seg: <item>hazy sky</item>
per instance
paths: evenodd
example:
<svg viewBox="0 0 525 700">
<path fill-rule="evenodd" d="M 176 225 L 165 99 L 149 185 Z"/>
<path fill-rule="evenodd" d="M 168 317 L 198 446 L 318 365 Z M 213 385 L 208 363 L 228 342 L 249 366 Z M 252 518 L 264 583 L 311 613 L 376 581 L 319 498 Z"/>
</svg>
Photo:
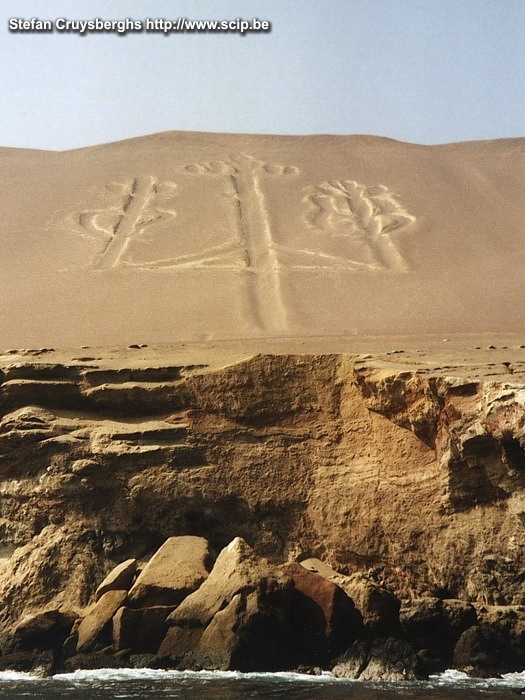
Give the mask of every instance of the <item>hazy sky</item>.
<svg viewBox="0 0 525 700">
<path fill-rule="evenodd" d="M 303 134 L 307 133 L 374 134 L 417 143 L 428 143 L 525 136 L 525 0 L 111 0 L 52 0 L 2 0 L 0 8 L 0 95 L 0 145 L 56 149 L 73 148 L 167 130 Z M 272 32 L 258 35 L 216 34 L 185 35 L 139 34 L 15 34 L 7 31 L 10 17 L 50 19 L 132 18 L 247 19 L 266 19 L 272 23 Z"/>
</svg>

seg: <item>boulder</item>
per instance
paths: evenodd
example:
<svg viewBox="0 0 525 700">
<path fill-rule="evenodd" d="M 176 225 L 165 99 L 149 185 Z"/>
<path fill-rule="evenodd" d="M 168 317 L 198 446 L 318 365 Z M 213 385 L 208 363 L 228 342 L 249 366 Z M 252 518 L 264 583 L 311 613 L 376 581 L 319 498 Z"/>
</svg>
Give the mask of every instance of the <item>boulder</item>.
<svg viewBox="0 0 525 700">
<path fill-rule="evenodd" d="M 127 598 L 127 591 L 114 590 L 104 593 L 100 599 L 91 607 L 78 626 L 77 634 L 78 638 L 76 649 L 77 653 L 81 653 L 90 651 L 99 637 L 103 632 L 117 610 L 123 605 Z"/>
<path fill-rule="evenodd" d="M 453 653 L 453 661 L 454 667 L 471 675 L 481 677 L 489 677 L 505 673 L 520 671 L 525 667 L 525 606 L 488 606 L 478 609 L 478 615 L 479 625 L 475 625 L 464 631 L 458 640 Z"/>
<path fill-rule="evenodd" d="M 251 613 L 258 610 L 256 593 L 250 593 L 246 596 L 237 592 L 223 610 L 217 612 L 200 637 L 192 656 L 192 664 L 200 668 L 226 670 L 236 665 L 234 658 L 240 646 L 240 635 L 244 632 Z"/>
<path fill-rule="evenodd" d="M 476 625 L 465 631 L 459 639 L 455 647 L 453 657 L 453 668 L 465 672 L 472 676 L 485 678 L 498 676 L 501 672 L 510 672 L 514 670 L 518 670 L 510 660 L 508 635 L 503 630 L 487 625 Z"/>
<path fill-rule="evenodd" d="M 21 651 L 55 649 L 61 647 L 70 632 L 77 615 L 71 612 L 56 610 L 48 610 L 33 614 L 27 615 L 16 625 L 11 640 L 11 650 L 17 650 Z"/>
<path fill-rule="evenodd" d="M 168 627 L 166 621 L 167 615 L 174 610 L 173 606 L 157 606 L 148 608 L 133 609 L 128 607 L 120 607 L 113 617 L 113 647 L 117 650 L 127 649 L 136 654 L 155 654 L 166 634 Z"/>
<path fill-rule="evenodd" d="M 115 567 L 105 578 L 98 587 L 95 594 L 96 600 L 99 600 L 103 594 L 110 590 L 129 590 L 132 584 L 137 568 L 137 559 L 128 559 Z"/>
<path fill-rule="evenodd" d="M 417 658 L 414 649 L 408 641 L 397 638 L 377 638 L 372 640 L 368 639 L 356 641 L 348 651 L 338 659 L 331 672 L 337 677 L 364 680 L 403 681 L 416 679 Z"/>
<path fill-rule="evenodd" d="M 290 576 L 255 553 L 241 538 L 236 538 L 220 553 L 210 575 L 197 591 L 188 596 L 167 619 L 171 626 L 158 652 L 158 657 L 166 659 L 182 668 L 201 668 L 222 670 L 259 671 L 274 671 L 295 668 L 301 661 L 301 640 L 293 627 L 294 583 Z"/>
<path fill-rule="evenodd" d="M 208 543 L 204 538 L 192 536 L 170 537 L 157 551 L 144 568 L 129 592 L 129 605 L 133 607 L 176 606 L 189 594 L 196 590 L 208 576 L 210 567 L 211 557 Z"/>
<path fill-rule="evenodd" d="M 361 614 L 366 631 L 372 636 L 382 637 L 391 636 L 400 636 L 399 614 L 401 603 L 394 593 L 361 571 L 341 579 L 340 585 L 350 597 Z"/>
<path fill-rule="evenodd" d="M 400 616 L 402 629 L 418 653 L 422 672 L 429 673 L 440 671 L 451 666 L 454 649 L 457 641 L 463 632 L 478 622 L 475 609 L 471 604 L 455 599 L 441 599 L 429 597 L 414 600 L 402 608 Z"/>
<path fill-rule="evenodd" d="M 309 570 L 299 564 L 286 564 L 282 569 L 294 580 L 295 588 L 292 609 L 292 625 L 297 635 L 303 638 L 305 647 L 309 645 L 315 647 L 319 656 L 317 662 L 323 665 L 323 656 L 332 659 L 346 650 L 355 639 L 363 633 L 362 618 L 350 597 L 336 584 L 320 575 Z M 326 648 L 326 654 L 319 654 L 322 648 Z"/>
<path fill-rule="evenodd" d="M 56 672 L 56 660 L 54 651 L 50 649 L 36 652 L 23 651 L 11 653 L 0 656 L 0 672 L 9 671 L 14 671 L 28 673 L 34 676 L 43 677 L 47 677 Z"/>
<path fill-rule="evenodd" d="M 296 636 L 288 618 L 291 587 L 280 588 L 268 587 L 261 581 L 261 587 L 249 593 L 239 591 L 223 609 L 217 612 L 202 634 L 194 651 L 185 661 L 191 663 L 191 667 L 222 670 L 238 670 L 244 672 L 289 670 L 294 668 L 302 661 L 308 663 L 312 661 L 312 657 L 304 656 L 303 639 Z"/>
<path fill-rule="evenodd" d="M 452 633 L 457 636 L 465 630 L 477 623 L 477 615 L 475 607 L 471 603 L 456 599 L 442 599 L 442 607 L 443 615 Z"/>
<path fill-rule="evenodd" d="M 215 614 L 229 603 L 235 594 L 242 590 L 246 593 L 256 589 L 263 580 L 276 587 L 287 586 L 292 589 L 293 585 L 288 576 L 265 559 L 256 555 L 250 546 L 241 538 L 237 537 L 226 547 L 221 551 L 210 574 L 198 590 L 188 596 L 168 618 L 168 624 L 176 624 L 182 626 L 198 626 L 205 627 L 211 620 Z"/>
<path fill-rule="evenodd" d="M 162 662 L 171 667 L 183 669 L 191 667 L 191 657 L 195 649 L 196 649 L 203 634 L 203 629 L 200 625 L 195 627 L 174 625 L 168 628 L 165 636 L 159 647 L 156 657 L 160 664 Z M 188 658 L 188 664 L 184 661 Z"/>
<path fill-rule="evenodd" d="M 368 575 L 362 572 L 358 572 L 349 576 L 344 575 L 331 568 L 323 562 L 313 557 L 300 561 L 300 565 L 313 573 L 317 573 L 342 588 L 353 601 L 356 607 L 361 614 L 366 631 L 372 636 L 400 636 L 399 613 L 401 603 L 394 593 L 374 580 Z"/>
</svg>

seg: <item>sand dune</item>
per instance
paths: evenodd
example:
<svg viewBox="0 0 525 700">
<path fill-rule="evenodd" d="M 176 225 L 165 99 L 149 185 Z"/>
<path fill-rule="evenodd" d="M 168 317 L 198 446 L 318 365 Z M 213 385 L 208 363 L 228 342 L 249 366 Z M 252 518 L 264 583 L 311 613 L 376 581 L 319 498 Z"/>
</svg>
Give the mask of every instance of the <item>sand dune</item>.
<svg viewBox="0 0 525 700">
<path fill-rule="evenodd" d="M 169 132 L 64 153 L 0 148 L 1 185 L 0 277 L 2 308 L 0 347 L 64 346 L 199 341 L 214 339 L 343 336 L 352 339 L 375 336 L 519 333 L 525 330 L 522 263 L 525 259 L 525 138 L 431 146 L 418 146 L 370 136 L 280 137 Z"/>
</svg>

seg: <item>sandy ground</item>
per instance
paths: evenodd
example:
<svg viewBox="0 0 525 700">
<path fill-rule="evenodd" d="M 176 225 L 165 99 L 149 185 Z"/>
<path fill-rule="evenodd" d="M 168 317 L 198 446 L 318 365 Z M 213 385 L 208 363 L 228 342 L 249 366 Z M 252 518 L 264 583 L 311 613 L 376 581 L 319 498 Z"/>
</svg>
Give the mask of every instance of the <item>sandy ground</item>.
<svg viewBox="0 0 525 700">
<path fill-rule="evenodd" d="M 510 382 L 521 381 L 525 378 L 525 336 L 516 335 L 444 338 L 432 337 L 419 337 L 363 338 L 351 340 L 341 337 L 309 338 L 292 338 L 268 340 L 253 339 L 146 345 L 67 348 L 63 349 L 41 348 L 10 348 L 0 351 L 0 368 L 19 363 L 58 364 L 110 367 L 134 367 L 206 365 L 212 370 L 238 362 L 257 354 L 320 354 L 343 353 L 354 355 L 359 361 L 392 368 L 419 370 L 424 373 L 454 375 L 472 379 L 491 378 L 504 379 Z"/>
</svg>

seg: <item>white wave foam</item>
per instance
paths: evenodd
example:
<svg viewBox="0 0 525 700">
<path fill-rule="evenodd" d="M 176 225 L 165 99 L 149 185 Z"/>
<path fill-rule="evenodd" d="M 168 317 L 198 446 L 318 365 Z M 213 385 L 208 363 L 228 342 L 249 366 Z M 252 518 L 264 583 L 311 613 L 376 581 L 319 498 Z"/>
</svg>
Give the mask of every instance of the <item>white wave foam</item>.
<svg viewBox="0 0 525 700">
<path fill-rule="evenodd" d="M 520 672 L 516 672 L 512 673 L 502 674 L 502 679 L 518 684 L 520 684 L 525 687 L 525 670 Z"/>
<path fill-rule="evenodd" d="M 315 682 L 340 681 L 331 672 L 323 671 L 321 675 L 316 675 L 294 672 L 276 672 L 272 673 L 262 672 L 248 672 L 244 673 L 238 672 L 220 672 L 223 673 L 235 673 L 235 678 L 258 679 L 271 679 L 283 681 L 299 681 L 303 682 L 308 681 Z"/>
<path fill-rule="evenodd" d="M 4 671 L 0 673 L 0 682 L 10 682 L 23 680 L 24 681 L 37 681 L 42 680 L 40 676 L 35 675 L 23 672 L 11 671 Z"/>
<path fill-rule="evenodd" d="M 445 683 L 456 683 L 463 680 L 472 680 L 470 676 L 463 672 L 452 669 L 448 669 L 441 673 L 429 676 L 429 680 L 434 680 Z"/>
<path fill-rule="evenodd" d="M 244 673 L 237 671 L 183 671 L 145 668 L 141 669 L 123 669 L 104 668 L 93 670 L 79 670 L 69 673 L 55 674 L 51 679 L 59 682 L 78 683 L 87 685 L 111 682 L 142 680 L 170 680 L 175 682 L 204 683 L 220 680 L 253 680 L 272 683 L 301 682 L 343 684 L 360 684 L 364 682 L 334 677 L 330 672 L 325 671 L 319 676 L 293 672 L 284 672 L 270 673 L 256 672 Z M 470 677 L 465 673 L 451 669 L 442 673 L 431 675 L 428 681 L 422 683 L 427 687 L 436 687 L 451 686 L 482 689 L 495 688 L 525 688 L 525 671 L 505 674 L 500 678 L 481 679 Z M 23 681 L 42 682 L 42 678 L 32 674 L 13 671 L 0 672 L 0 683 L 10 683 Z M 413 685 L 409 681 L 407 685 Z"/>
<path fill-rule="evenodd" d="M 120 680 L 168 678 L 178 672 L 145 668 L 144 669 L 112 668 L 101 668 L 90 670 L 77 670 L 72 672 L 56 674 L 52 677 L 53 680 L 73 682 L 78 681 L 91 681 L 95 682 L 107 680 Z"/>
<path fill-rule="evenodd" d="M 525 688 L 525 671 L 504 674 L 499 678 L 480 678 L 472 677 L 465 673 L 452 669 L 448 669 L 442 673 L 429 676 L 429 681 L 433 684 L 440 686 L 447 685 L 458 685 L 464 687 L 468 687 L 481 689 L 498 688 Z"/>
<path fill-rule="evenodd" d="M 185 671 L 154 669 L 125 669 L 102 668 L 94 670 L 79 670 L 72 672 L 53 675 L 53 680 L 72 682 L 82 681 L 95 682 L 107 680 L 112 681 L 140 679 L 163 679 L 207 681 L 222 679 L 238 679 L 292 681 L 333 682 L 337 680 L 330 672 L 324 672 L 318 676 L 293 672 L 279 672 L 273 673 L 253 672 L 245 673 L 237 671 Z"/>
</svg>

